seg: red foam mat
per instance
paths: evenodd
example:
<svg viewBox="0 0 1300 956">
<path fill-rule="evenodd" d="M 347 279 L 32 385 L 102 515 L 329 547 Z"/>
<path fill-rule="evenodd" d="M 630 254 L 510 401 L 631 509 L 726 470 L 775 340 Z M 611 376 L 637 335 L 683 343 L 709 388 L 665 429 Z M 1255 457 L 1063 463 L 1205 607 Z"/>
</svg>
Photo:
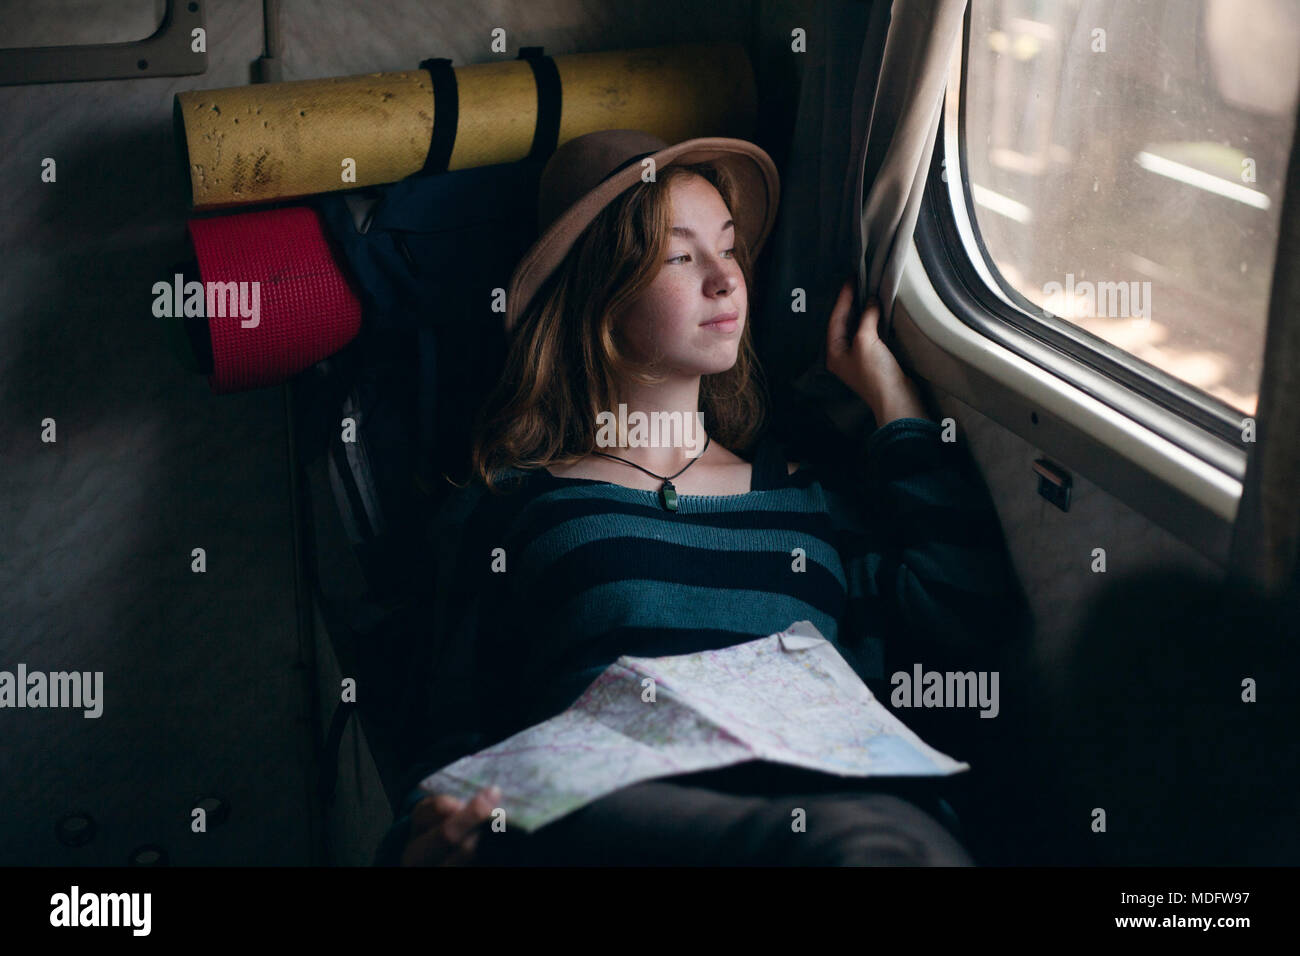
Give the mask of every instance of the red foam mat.
<svg viewBox="0 0 1300 956">
<path fill-rule="evenodd" d="M 213 353 L 213 371 L 208 380 L 214 392 L 220 394 L 280 383 L 342 348 L 359 333 L 362 308 L 331 248 L 318 213 L 306 205 L 264 211 L 189 220 L 188 227 L 203 283 L 243 283 L 240 302 L 249 312 L 256 300 L 259 309 L 255 328 L 236 308 L 233 315 L 207 314 Z"/>
</svg>

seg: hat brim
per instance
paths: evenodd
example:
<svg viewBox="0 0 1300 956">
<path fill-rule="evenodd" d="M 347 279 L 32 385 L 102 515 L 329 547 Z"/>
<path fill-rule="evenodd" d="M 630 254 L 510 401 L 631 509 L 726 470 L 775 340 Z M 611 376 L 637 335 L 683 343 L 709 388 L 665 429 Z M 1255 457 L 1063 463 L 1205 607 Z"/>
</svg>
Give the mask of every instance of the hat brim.
<svg viewBox="0 0 1300 956">
<path fill-rule="evenodd" d="M 753 258 L 757 257 L 773 226 L 779 201 L 779 178 L 775 165 L 768 154 L 753 143 L 736 138 L 710 137 L 685 140 L 651 155 L 656 170 L 672 165 L 712 162 L 726 168 L 736 183 L 736 196 L 732 212 L 736 230 Z M 525 254 L 512 275 L 507 295 L 506 332 L 511 332 L 541 286 L 562 262 L 578 238 L 605 206 L 641 179 L 642 163 L 636 162 L 615 174 L 584 195 L 560 215 Z"/>
</svg>

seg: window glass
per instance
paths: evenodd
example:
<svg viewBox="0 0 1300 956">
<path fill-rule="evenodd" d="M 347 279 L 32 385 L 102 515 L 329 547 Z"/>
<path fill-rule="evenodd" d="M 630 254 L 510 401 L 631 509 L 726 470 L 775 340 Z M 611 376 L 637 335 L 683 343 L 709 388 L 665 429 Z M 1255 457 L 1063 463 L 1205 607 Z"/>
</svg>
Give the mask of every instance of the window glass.
<svg viewBox="0 0 1300 956">
<path fill-rule="evenodd" d="M 1300 0 L 972 0 L 965 64 L 964 145 L 976 228 L 1000 277 L 1032 304 L 1078 326 L 1247 414 L 1254 414 L 1287 163 L 1293 136 L 1300 76 Z"/>
</svg>

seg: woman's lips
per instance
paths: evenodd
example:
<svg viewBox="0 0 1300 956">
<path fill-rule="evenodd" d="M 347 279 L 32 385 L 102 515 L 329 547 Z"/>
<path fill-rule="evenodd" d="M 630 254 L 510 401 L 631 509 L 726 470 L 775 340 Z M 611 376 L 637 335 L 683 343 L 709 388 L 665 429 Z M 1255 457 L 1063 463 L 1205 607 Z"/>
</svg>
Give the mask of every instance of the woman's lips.
<svg viewBox="0 0 1300 956">
<path fill-rule="evenodd" d="M 702 327 L 708 329 L 720 332 L 728 332 L 735 331 L 739 325 L 738 312 L 732 312 L 724 314 L 713 320 L 702 324 Z"/>
</svg>

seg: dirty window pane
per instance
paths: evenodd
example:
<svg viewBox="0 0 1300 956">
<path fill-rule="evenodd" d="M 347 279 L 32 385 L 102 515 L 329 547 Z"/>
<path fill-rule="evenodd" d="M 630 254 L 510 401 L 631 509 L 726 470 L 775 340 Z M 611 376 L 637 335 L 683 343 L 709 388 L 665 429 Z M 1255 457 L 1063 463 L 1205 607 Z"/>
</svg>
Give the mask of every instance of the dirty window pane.
<svg viewBox="0 0 1300 956">
<path fill-rule="evenodd" d="M 1279 215 L 1300 86 L 1300 0 L 972 0 L 966 68 L 964 141 L 975 225 L 1001 278 L 1035 304 L 1250 415 L 1256 410 L 1268 301 L 1280 220 Z"/>
</svg>

